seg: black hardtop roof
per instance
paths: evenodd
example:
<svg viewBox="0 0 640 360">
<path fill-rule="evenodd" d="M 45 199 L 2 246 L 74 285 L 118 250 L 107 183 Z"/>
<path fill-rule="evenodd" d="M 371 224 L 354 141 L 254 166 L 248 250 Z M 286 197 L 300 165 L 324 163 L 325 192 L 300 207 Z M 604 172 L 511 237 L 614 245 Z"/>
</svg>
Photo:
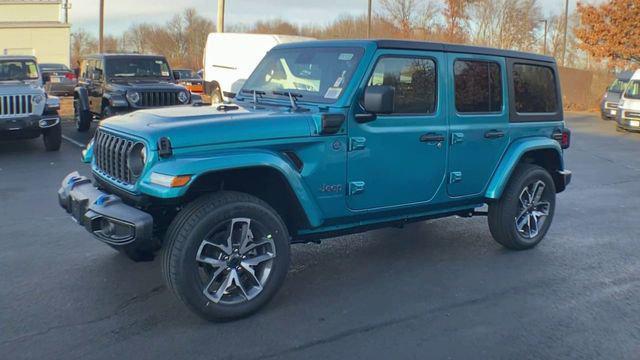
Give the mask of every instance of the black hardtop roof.
<svg viewBox="0 0 640 360">
<path fill-rule="evenodd" d="M 630 81 L 633 76 L 635 72 L 633 71 L 621 71 L 623 72 L 619 72 L 616 76 L 619 80 L 627 82 Z"/>
<path fill-rule="evenodd" d="M 555 64 L 556 62 L 555 58 L 548 56 L 532 53 L 475 46 L 423 41 L 383 39 L 365 40 L 320 40 L 280 44 L 275 47 L 281 49 L 286 49 L 304 47 L 315 47 L 350 46 L 369 47 L 374 46 L 380 49 L 388 49 L 409 50 L 446 52 L 495 56 L 535 61 L 544 62 Z"/>
<path fill-rule="evenodd" d="M 162 55 L 146 54 L 126 53 L 104 53 L 100 54 L 95 54 L 89 55 L 84 57 L 84 59 L 89 59 L 110 58 L 160 58 L 167 59 Z"/>
<path fill-rule="evenodd" d="M 374 40 L 378 48 L 389 49 L 438 51 L 460 53 L 466 53 L 482 55 L 498 56 L 554 63 L 556 62 L 555 58 L 548 56 L 537 54 L 517 51 L 475 46 L 443 43 L 405 40 L 386 40 Z"/>
</svg>

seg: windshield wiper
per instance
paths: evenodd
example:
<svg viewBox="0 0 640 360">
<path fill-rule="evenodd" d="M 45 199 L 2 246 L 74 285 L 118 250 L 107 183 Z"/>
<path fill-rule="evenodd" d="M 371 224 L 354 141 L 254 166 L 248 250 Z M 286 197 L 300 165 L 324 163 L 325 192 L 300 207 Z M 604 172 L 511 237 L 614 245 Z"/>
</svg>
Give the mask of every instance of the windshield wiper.
<svg viewBox="0 0 640 360">
<path fill-rule="evenodd" d="M 293 110 L 297 110 L 298 109 L 297 102 L 298 98 L 302 98 L 304 96 L 301 94 L 297 93 L 293 93 L 290 91 L 273 91 L 272 93 L 275 95 L 284 96 L 288 96 Z"/>
<path fill-rule="evenodd" d="M 258 90 L 252 89 L 243 89 L 242 88 L 241 93 L 248 94 L 252 94 L 253 96 L 253 101 L 254 105 L 257 105 L 258 104 L 257 99 L 258 94 L 261 98 L 264 95 L 266 95 L 266 92 Z"/>
</svg>

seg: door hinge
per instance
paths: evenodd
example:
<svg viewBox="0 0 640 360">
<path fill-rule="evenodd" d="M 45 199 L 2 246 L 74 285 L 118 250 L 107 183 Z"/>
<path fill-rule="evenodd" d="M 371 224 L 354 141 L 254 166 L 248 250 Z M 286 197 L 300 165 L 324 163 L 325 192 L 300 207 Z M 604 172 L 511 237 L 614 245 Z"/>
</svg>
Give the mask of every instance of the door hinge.
<svg viewBox="0 0 640 360">
<path fill-rule="evenodd" d="M 450 175 L 449 183 L 452 184 L 457 183 L 462 181 L 462 172 L 451 172 Z"/>
<path fill-rule="evenodd" d="M 366 138 L 362 137 L 351 137 L 349 141 L 349 151 L 352 151 L 361 150 L 365 148 Z"/>
<path fill-rule="evenodd" d="M 464 133 L 459 133 L 455 132 L 451 134 L 451 144 L 458 144 L 463 142 L 464 140 Z"/>
<path fill-rule="evenodd" d="M 365 186 L 365 182 L 361 181 L 355 181 L 349 183 L 349 195 L 354 195 L 359 194 L 364 192 Z"/>
</svg>

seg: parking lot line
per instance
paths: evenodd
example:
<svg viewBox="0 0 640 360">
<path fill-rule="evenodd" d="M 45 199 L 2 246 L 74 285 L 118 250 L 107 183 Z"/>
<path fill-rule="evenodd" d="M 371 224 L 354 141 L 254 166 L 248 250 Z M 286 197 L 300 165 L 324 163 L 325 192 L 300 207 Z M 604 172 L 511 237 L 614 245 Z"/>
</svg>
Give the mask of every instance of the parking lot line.
<svg viewBox="0 0 640 360">
<path fill-rule="evenodd" d="M 83 149 L 87 146 L 86 145 L 69 137 L 65 135 L 62 135 L 62 138 L 70 143 Z"/>
</svg>

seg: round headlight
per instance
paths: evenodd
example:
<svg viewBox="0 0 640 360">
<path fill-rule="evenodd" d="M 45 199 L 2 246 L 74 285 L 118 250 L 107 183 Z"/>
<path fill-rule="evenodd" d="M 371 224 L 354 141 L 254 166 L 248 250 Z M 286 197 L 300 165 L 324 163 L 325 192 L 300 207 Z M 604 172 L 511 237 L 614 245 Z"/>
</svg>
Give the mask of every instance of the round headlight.
<svg viewBox="0 0 640 360">
<path fill-rule="evenodd" d="M 134 91 L 135 92 L 128 92 L 126 96 L 129 102 L 133 104 L 137 104 L 140 100 L 140 95 L 139 93 Z"/>
<path fill-rule="evenodd" d="M 181 91 L 178 95 L 178 99 L 181 103 L 185 104 L 189 100 L 189 96 L 187 92 L 185 91 Z"/>
<path fill-rule="evenodd" d="M 32 103 L 36 105 L 37 105 L 41 104 L 44 100 L 44 97 L 41 95 L 36 95 L 32 97 Z"/>
<path fill-rule="evenodd" d="M 147 151 L 145 145 L 141 143 L 136 143 L 131 149 L 129 153 L 128 160 L 128 166 L 131 173 L 135 177 L 139 177 L 142 173 L 146 164 L 147 160 Z"/>
</svg>

